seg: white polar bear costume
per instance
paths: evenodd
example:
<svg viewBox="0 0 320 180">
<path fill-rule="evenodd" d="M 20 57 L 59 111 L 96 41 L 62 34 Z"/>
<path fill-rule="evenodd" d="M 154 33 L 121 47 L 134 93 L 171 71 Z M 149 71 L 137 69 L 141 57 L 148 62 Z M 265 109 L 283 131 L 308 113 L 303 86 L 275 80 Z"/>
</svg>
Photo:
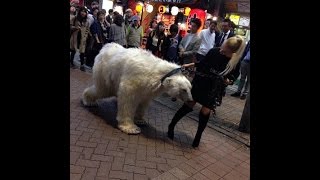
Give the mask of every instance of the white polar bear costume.
<svg viewBox="0 0 320 180">
<path fill-rule="evenodd" d="M 117 119 L 118 123 L 118 128 L 122 131 L 128 134 L 138 134 L 142 131 L 134 124 L 144 124 L 146 123 L 143 118 L 145 111 L 149 103 L 153 98 L 162 93 L 165 92 L 171 96 L 178 98 L 184 101 L 192 101 L 191 88 L 191 83 L 179 70 L 180 66 L 166 61 L 156 57 L 149 52 L 142 49 L 134 48 L 126 49 L 115 43 L 109 43 L 104 46 L 96 57 L 93 69 L 93 79 L 94 85 L 84 90 L 83 94 L 82 101 L 85 106 L 92 106 L 97 105 L 97 100 L 100 99 L 115 96 L 117 97 L 118 105 Z"/>
</svg>

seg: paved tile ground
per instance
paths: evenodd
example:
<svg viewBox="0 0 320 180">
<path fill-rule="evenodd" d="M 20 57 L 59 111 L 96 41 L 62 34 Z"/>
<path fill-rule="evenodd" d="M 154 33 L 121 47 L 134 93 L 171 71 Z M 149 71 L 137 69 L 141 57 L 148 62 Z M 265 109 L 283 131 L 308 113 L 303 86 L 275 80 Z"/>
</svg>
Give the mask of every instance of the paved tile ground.
<svg viewBox="0 0 320 180">
<path fill-rule="evenodd" d="M 229 180 L 233 179 L 242 180 L 249 180 L 250 158 L 250 150 L 246 145 L 219 132 L 213 128 L 207 127 L 204 132 L 199 148 L 194 149 L 191 146 L 198 124 L 192 116 L 186 116 L 177 124 L 176 128 L 174 142 L 166 137 L 167 127 L 176 110 L 171 108 L 167 105 L 157 99 L 152 102 L 146 114 L 146 119 L 150 125 L 142 128 L 142 133 L 139 135 L 128 135 L 115 128 L 117 123 L 115 119 L 116 113 L 116 99 L 112 98 L 101 100 L 97 108 L 85 108 L 81 105 L 80 100 L 81 95 L 84 89 L 92 84 L 91 74 L 82 72 L 77 69 L 70 69 L 70 170 L 70 174 L 71 180 L 79 180 L 132 179 L 138 180 L 151 179 L 164 179 L 168 180 L 183 179 L 214 179 Z M 165 97 L 162 99 L 169 99 Z"/>
</svg>

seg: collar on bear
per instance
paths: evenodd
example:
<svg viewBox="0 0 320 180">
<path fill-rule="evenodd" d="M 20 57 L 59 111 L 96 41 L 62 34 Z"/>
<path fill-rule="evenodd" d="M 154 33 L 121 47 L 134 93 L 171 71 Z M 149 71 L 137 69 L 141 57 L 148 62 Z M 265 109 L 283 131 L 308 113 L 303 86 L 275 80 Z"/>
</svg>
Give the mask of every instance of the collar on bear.
<svg viewBox="0 0 320 180">
<path fill-rule="evenodd" d="M 175 69 L 174 69 L 161 78 L 161 84 L 163 84 L 163 82 L 166 78 L 171 76 L 180 72 L 182 72 L 182 68 L 177 68 Z"/>
</svg>

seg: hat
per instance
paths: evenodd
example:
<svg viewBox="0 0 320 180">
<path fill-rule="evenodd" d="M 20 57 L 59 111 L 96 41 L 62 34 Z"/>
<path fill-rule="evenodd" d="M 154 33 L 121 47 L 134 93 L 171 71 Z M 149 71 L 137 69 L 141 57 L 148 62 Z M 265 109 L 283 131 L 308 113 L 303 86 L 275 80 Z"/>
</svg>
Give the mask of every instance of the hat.
<svg viewBox="0 0 320 180">
<path fill-rule="evenodd" d="M 141 19 L 139 17 L 135 15 L 136 16 L 132 16 L 129 20 L 130 21 L 139 21 Z"/>
<path fill-rule="evenodd" d="M 133 12 L 129 7 L 125 12 L 125 13 L 129 12 Z"/>
</svg>

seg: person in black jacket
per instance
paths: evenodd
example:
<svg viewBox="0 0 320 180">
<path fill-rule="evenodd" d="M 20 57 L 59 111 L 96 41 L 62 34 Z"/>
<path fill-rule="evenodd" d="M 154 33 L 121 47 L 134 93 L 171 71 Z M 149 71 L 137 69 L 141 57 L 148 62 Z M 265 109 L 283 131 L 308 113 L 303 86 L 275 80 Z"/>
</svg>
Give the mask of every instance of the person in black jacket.
<svg viewBox="0 0 320 180">
<path fill-rule="evenodd" d="M 235 36 L 235 35 L 232 30 L 232 26 L 231 26 L 232 24 L 230 19 L 224 19 L 221 26 L 222 26 L 222 31 L 218 37 L 216 37 L 215 42 L 215 47 L 220 47 L 223 43 L 223 42 L 231 37 Z"/>
<path fill-rule="evenodd" d="M 202 61 L 194 63 L 184 64 L 183 67 L 187 67 L 196 66 L 196 71 L 195 76 L 192 82 L 192 88 L 191 92 L 193 97 L 193 101 L 184 103 L 182 107 L 177 111 L 168 127 L 168 134 L 167 134 L 170 139 L 173 139 L 174 135 L 174 128 L 178 121 L 185 115 L 193 110 L 193 106 L 198 102 L 202 105 L 202 107 L 199 113 L 199 123 L 197 132 L 192 145 L 194 147 L 198 147 L 201 137 L 202 133 L 204 130 L 208 121 L 211 111 L 215 111 L 216 103 L 224 84 L 231 84 L 235 80 L 232 74 L 238 71 L 238 69 L 235 69 L 240 58 L 245 48 L 245 43 L 244 39 L 240 36 L 235 36 L 225 41 L 220 48 L 213 48 L 210 50 Z"/>
<path fill-rule="evenodd" d="M 171 34 L 166 37 L 165 37 L 162 49 L 163 49 L 163 58 L 169 62 L 178 63 L 178 47 L 180 42 L 182 38 L 178 33 L 179 30 L 178 25 L 174 24 L 172 24 L 169 29 L 170 33 Z"/>
</svg>

